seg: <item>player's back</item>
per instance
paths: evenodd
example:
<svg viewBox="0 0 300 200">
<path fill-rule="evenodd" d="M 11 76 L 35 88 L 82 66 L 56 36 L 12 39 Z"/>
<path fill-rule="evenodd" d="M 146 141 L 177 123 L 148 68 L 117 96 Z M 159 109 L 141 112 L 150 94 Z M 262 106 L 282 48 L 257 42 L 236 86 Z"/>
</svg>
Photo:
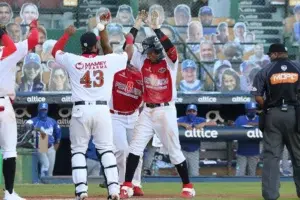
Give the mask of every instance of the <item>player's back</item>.
<svg viewBox="0 0 300 200">
<path fill-rule="evenodd" d="M 85 56 L 80 56 L 68 53 L 60 52 L 61 56 L 56 57 L 57 61 L 66 68 L 69 76 L 72 89 L 72 101 L 94 101 L 98 100 L 105 101 L 109 101 L 111 97 L 113 78 L 114 74 L 118 71 L 126 67 L 127 59 L 127 53 L 119 54 L 111 54 L 100 56 L 94 56 L 90 55 L 89 57 Z"/>
</svg>

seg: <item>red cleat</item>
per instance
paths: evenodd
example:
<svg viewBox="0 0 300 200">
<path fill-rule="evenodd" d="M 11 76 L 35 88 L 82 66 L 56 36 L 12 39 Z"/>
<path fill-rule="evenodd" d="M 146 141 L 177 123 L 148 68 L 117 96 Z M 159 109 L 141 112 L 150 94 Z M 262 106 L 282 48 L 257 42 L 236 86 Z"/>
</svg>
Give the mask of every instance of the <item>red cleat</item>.
<svg viewBox="0 0 300 200">
<path fill-rule="evenodd" d="M 194 197 L 196 193 L 193 187 L 193 184 L 189 183 L 190 184 L 184 184 L 183 187 L 181 194 L 181 197 L 184 198 L 189 199 Z"/>
<path fill-rule="evenodd" d="M 144 196 L 144 193 L 141 187 L 135 186 L 133 188 L 133 193 L 134 191 L 133 196 Z"/>
<path fill-rule="evenodd" d="M 127 199 L 133 196 L 133 186 L 131 182 L 124 182 L 121 187 L 120 192 L 120 199 Z"/>
</svg>

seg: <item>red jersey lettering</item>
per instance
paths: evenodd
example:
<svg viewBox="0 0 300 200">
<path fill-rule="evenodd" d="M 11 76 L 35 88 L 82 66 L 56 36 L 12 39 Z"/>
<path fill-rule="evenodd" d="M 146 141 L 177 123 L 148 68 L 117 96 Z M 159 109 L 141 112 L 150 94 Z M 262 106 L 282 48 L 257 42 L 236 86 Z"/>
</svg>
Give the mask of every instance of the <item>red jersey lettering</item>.
<svg viewBox="0 0 300 200">
<path fill-rule="evenodd" d="M 142 81 L 142 76 L 140 72 L 138 71 L 134 71 L 130 69 L 126 68 L 126 69 L 120 71 L 115 74 L 114 77 L 112 95 L 112 99 L 113 109 L 117 111 L 124 112 L 128 112 L 135 111 L 140 105 L 142 101 L 143 86 Z"/>
<path fill-rule="evenodd" d="M 142 68 L 142 74 L 144 82 L 144 91 L 143 98 L 146 103 L 161 103 L 168 102 L 172 100 L 172 80 L 170 72 L 168 68 L 166 60 L 162 60 L 158 63 L 155 64 L 151 63 L 149 59 L 146 59 Z"/>
</svg>

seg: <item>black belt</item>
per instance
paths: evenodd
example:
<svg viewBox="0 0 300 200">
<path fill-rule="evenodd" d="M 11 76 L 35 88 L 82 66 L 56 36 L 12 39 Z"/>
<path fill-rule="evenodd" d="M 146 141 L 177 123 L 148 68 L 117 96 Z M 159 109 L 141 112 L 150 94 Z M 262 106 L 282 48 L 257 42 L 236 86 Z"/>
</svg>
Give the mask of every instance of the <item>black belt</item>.
<svg viewBox="0 0 300 200">
<path fill-rule="evenodd" d="M 96 104 L 97 105 L 107 105 L 107 101 L 96 101 L 92 102 L 86 101 L 78 101 L 74 103 L 76 107 L 76 105 L 92 105 Z"/>
<path fill-rule="evenodd" d="M 165 103 L 146 103 L 146 107 L 153 108 L 167 106 L 171 105 L 167 102 Z"/>
<path fill-rule="evenodd" d="M 4 97 L 0 97 L 1 98 L 6 98 Z"/>
</svg>

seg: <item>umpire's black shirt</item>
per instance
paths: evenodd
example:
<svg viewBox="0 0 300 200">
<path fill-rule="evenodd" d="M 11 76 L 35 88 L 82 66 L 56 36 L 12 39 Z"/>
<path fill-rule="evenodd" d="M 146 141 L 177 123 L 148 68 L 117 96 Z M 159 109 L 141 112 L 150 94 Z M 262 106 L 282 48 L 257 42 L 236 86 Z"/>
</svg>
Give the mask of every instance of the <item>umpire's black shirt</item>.
<svg viewBox="0 0 300 200">
<path fill-rule="evenodd" d="M 297 92 L 299 88 L 300 70 L 300 65 L 288 59 L 277 59 L 258 72 L 254 79 L 251 94 L 257 96 L 264 96 L 264 94 L 266 98 L 264 108 L 276 107 L 282 105 L 283 99 L 285 104 L 295 105 L 297 100 L 296 98 Z"/>
</svg>

